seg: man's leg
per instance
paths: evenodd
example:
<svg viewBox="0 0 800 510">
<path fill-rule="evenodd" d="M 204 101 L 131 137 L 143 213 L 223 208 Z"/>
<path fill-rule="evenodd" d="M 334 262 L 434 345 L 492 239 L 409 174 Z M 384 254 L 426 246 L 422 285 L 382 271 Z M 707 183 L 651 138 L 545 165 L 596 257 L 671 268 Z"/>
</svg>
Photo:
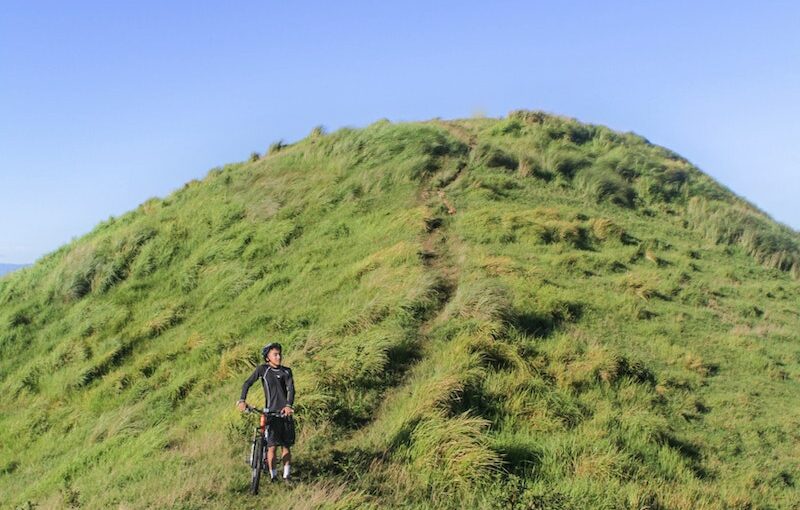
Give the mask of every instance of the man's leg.
<svg viewBox="0 0 800 510">
<path fill-rule="evenodd" d="M 276 447 L 274 446 L 268 446 L 267 451 L 267 465 L 269 469 L 271 478 L 275 478 L 277 475 L 277 470 L 274 466 L 275 457 L 275 453 Z"/>
<path fill-rule="evenodd" d="M 284 478 L 288 478 L 290 476 L 290 472 L 291 454 L 289 446 L 281 446 L 282 453 L 283 475 Z"/>
</svg>

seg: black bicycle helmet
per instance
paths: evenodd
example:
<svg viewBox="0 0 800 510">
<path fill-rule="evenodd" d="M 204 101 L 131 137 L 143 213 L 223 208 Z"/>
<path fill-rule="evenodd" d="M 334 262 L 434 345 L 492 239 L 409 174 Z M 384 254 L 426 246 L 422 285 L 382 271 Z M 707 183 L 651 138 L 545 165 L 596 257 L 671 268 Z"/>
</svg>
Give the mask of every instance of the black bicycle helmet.
<svg viewBox="0 0 800 510">
<path fill-rule="evenodd" d="M 262 357 L 262 358 L 266 359 L 268 354 L 270 350 L 275 349 L 282 351 L 282 347 L 280 343 L 275 342 L 271 342 L 264 346 L 261 351 Z"/>
</svg>

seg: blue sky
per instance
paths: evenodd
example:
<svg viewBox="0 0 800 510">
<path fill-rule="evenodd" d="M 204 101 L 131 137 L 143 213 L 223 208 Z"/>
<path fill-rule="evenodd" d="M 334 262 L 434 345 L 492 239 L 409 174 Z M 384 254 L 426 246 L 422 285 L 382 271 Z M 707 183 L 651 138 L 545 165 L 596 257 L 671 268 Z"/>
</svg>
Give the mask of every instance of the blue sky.
<svg viewBox="0 0 800 510">
<path fill-rule="evenodd" d="M 677 152 L 781 222 L 800 229 L 800 208 L 796 205 L 800 182 L 800 6 L 789 2 L 444 2 L 181 2 L 54 2 L 5 0 L 0 11 L 0 262 L 30 262 L 92 229 L 98 222 L 131 209 L 152 196 L 163 196 L 221 164 L 245 159 L 253 151 L 263 152 L 272 141 L 301 139 L 314 127 L 364 126 L 382 117 L 397 121 L 468 117 L 478 112 L 499 117 L 514 109 L 540 109 L 642 135 Z"/>
</svg>

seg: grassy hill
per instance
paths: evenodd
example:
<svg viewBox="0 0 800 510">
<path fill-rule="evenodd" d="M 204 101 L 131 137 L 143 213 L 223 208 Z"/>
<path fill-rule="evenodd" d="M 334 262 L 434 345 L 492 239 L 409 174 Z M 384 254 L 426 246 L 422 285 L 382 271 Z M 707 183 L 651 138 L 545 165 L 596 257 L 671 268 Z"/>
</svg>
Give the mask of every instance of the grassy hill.
<svg viewBox="0 0 800 510">
<path fill-rule="evenodd" d="M 315 131 L 295 145 L 274 144 L 267 155 L 217 169 L 164 199 L 152 199 L 0 282 L 0 505 L 10 508 L 262 508 L 266 502 L 278 508 L 800 508 L 800 480 L 800 238 L 724 188 L 679 156 L 640 137 L 537 112 L 514 112 L 506 118 L 393 124 L 383 120 L 361 130 Z M 254 421 L 233 408 L 242 383 L 258 361 L 258 348 L 272 339 L 281 341 L 298 385 L 297 486 L 249 497 L 245 448 Z M 255 385 L 248 400 L 257 405 L 264 397 Z"/>
</svg>

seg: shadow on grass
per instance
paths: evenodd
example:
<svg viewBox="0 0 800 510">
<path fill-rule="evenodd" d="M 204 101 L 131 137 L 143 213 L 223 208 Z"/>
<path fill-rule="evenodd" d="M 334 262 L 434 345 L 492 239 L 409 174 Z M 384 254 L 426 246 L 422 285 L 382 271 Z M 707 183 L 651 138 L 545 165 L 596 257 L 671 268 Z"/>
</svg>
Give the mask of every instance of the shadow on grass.
<svg viewBox="0 0 800 510">
<path fill-rule="evenodd" d="M 527 311 L 517 312 L 512 315 L 509 321 L 510 325 L 526 335 L 539 338 L 543 338 L 551 336 L 556 330 L 564 324 L 579 320 L 583 313 L 584 307 L 581 303 L 571 302 L 560 303 L 552 307 L 550 311 L 543 313 Z"/>
<path fill-rule="evenodd" d="M 528 445 L 522 444 L 504 444 L 496 447 L 498 452 L 503 458 L 506 470 L 513 474 L 528 477 L 537 473 L 536 467 L 541 465 L 542 457 L 542 452 Z"/>
<path fill-rule="evenodd" d="M 703 456 L 699 445 L 698 445 L 671 435 L 668 435 L 664 438 L 667 445 L 677 451 L 687 462 L 688 466 L 697 478 L 703 480 L 710 480 L 714 478 L 713 474 L 701 465 Z"/>
</svg>

